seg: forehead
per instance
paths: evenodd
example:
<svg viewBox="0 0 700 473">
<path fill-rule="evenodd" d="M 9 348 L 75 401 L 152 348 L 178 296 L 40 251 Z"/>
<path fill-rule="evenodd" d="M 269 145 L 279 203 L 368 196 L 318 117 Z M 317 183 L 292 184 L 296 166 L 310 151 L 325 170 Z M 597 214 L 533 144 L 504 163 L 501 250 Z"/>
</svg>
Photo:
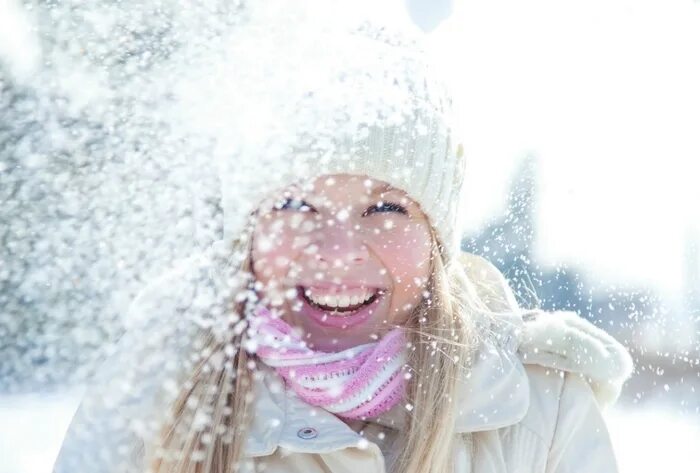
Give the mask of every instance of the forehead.
<svg viewBox="0 0 700 473">
<path fill-rule="evenodd" d="M 384 181 L 361 175 L 343 174 L 334 174 L 332 175 L 323 175 L 309 181 L 290 186 L 289 190 L 307 197 L 325 198 L 331 200 L 354 201 L 352 200 L 363 201 L 369 196 L 375 196 L 380 197 L 385 194 L 391 193 L 392 195 L 403 196 L 410 200 L 409 196 L 402 190 L 392 186 Z"/>
</svg>

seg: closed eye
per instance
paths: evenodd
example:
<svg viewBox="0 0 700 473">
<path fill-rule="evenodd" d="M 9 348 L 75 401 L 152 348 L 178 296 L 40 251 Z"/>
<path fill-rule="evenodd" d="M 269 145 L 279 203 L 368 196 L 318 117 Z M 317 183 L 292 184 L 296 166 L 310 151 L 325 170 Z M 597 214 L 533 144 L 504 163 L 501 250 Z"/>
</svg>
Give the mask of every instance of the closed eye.
<svg viewBox="0 0 700 473">
<path fill-rule="evenodd" d="M 287 197 L 280 200 L 273 206 L 277 210 L 296 210 L 304 212 L 315 211 L 317 210 L 305 201 L 300 199 L 292 198 Z"/>
<path fill-rule="evenodd" d="M 375 213 L 392 212 L 397 212 L 405 215 L 409 215 L 407 209 L 399 204 L 391 202 L 384 202 L 380 201 L 363 212 L 362 217 Z"/>
</svg>

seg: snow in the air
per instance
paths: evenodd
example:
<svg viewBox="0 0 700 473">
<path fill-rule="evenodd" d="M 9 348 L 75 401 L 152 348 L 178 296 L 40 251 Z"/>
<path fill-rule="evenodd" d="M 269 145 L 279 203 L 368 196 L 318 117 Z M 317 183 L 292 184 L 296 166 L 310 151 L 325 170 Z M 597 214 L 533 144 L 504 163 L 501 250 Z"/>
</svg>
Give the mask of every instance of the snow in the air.
<svg viewBox="0 0 700 473">
<path fill-rule="evenodd" d="M 314 59 L 341 67 L 343 42 L 318 44 L 297 25 L 310 10 L 331 30 L 342 12 L 399 27 L 421 28 L 433 60 L 453 90 L 468 167 L 463 249 L 485 256 L 503 271 L 524 305 L 576 311 L 616 337 L 631 351 L 636 367 L 617 404 L 606 416 L 622 473 L 657 471 L 693 472 L 700 468 L 700 238 L 699 140 L 700 120 L 700 3 L 687 0 L 592 0 L 576 4 L 543 0 L 519 1 L 399 0 L 352 2 L 353 9 L 339 10 L 325 2 L 270 0 L 130 0 L 91 2 L 76 0 L 0 0 L 0 473 L 49 473 L 72 415 L 100 362 L 120 348 L 113 344 L 129 329 L 151 331 L 158 342 L 184 328 L 184 321 L 158 328 L 126 311 L 138 291 L 184 257 L 202 252 L 223 235 L 220 177 L 232 169 L 219 159 L 231 150 L 266 149 L 293 143 L 314 117 L 295 115 L 283 106 L 285 96 L 318 86 L 331 114 L 344 99 L 328 87 Z M 206 314 L 186 321 L 198 326 L 218 324 L 210 293 L 190 293 L 184 284 L 170 303 L 186 301 Z M 115 397 L 135 394 L 135 378 L 114 381 Z M 254 178 L 275 177 L 261 155 Z M 402 97 L 376 91 L 372 100 L 401 101 Z M 363 104 L 356 104 L 350 122 L 363 118 Z M 143 367 L 172 370 L 172 361 L 164 357 L 162 365 Z M 345 222 L 349 212 L 341 210 L 334 219 Z M 395 222 L 388 220 L 380 231 L 392 231 Z M 322 135 L 333 122 L 312 129 Z M 296 73 L 287 77 L 275 72 L 285 68 Z M 245 198 L 232 188 L 230 199 Z"/>
</svg>

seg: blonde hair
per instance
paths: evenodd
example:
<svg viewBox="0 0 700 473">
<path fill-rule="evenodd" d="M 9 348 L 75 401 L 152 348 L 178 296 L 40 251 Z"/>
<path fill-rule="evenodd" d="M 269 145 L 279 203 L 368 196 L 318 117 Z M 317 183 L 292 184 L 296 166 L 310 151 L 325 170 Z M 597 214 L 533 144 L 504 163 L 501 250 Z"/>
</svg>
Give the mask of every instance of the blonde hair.
<svg viewBox="0 0 700 473">
<path fill-rule="evenodd" d="M 453 443 L 460 438 L 455 435 L 457 388 L 457 379 L 467 375 L 479 342 L 475 320 L 490 314 L 488 307 L 479 297 L 476 285 L 468 278 L 466 262 L 461 255 L 446 263 L 442 257 L 436 232 L 432 228 L 431 275 L 427 290 L 428 294 L 412 314 L 405 326 L 409 346 L 408 365 L 412 375 L 408 385 L 406 402 L 411 404 L 409 427 L 400 433 L 392 447 L 397 452 L 388 471 L 407 473 L 445 473 L 453 471 Z M 252 387 L 256 358 L 246 352 L 243 329 L 245 298 L 240 295 L 252 281 L 250 253 L 252 229 L 248 229 L 234 245 L 233 255 L 226 266 L 228 272 L 239 274 L 238 285 L 229 299 L 233 313 L 238 315 L 224 337 L 204 329 L 199 336 L 200 359 L 176 399 L 155 443 L 146 447 L 146 458 L 150 473 L 227 473 L 240 470 L 245 459 L 243 449 L 251 418 Z M 227 354 L 222 363 L 220 354 Z"/>
</svg>

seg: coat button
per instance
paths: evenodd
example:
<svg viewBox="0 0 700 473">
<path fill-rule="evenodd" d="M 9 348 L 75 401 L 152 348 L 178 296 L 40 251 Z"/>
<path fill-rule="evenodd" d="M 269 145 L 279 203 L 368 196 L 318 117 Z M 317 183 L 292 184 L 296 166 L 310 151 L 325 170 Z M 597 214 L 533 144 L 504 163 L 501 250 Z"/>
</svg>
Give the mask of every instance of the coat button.
<svg viewBox="0 0 700 473">
<path fill-rule="evenodd" d="M 311 427 L 305 427 L 303 428 L 298 430 L 297 434 L 299 438 L 304 439 L 312 439 L 318 436 L 318 434 L 317 430 Z"/>
</svg>

